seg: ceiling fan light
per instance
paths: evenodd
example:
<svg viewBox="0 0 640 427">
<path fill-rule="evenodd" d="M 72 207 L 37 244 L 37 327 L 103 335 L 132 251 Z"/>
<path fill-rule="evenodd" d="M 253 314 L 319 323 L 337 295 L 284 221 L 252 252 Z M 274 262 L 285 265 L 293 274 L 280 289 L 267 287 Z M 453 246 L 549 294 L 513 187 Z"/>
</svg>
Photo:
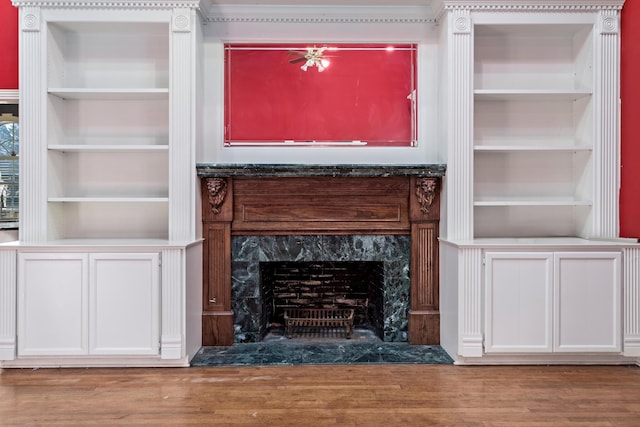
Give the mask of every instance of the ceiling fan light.
<svg viewBox="0 0 640 427">
<path fill-rule="evenodd" d="M 303 64 L 300 68 L 304 71 L 306 72 L 308 67 L 309 66 L 305 63 L 306 64 Z"/>
</svg>

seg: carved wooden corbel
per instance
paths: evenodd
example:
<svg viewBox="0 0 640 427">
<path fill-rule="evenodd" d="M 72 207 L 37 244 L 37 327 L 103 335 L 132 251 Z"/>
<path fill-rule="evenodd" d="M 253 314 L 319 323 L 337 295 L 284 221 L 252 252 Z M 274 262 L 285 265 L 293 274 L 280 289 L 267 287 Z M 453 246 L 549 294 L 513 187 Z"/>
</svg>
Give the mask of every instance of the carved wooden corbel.
<svg viewBox="0 0 640 427">
<path fill-rule="evenodd" d="M 206 178 L 206 184 L 208 192 L 208 197 L 209 205 L 213 214 L 217 215 L 221 212 L 220 208 L 224 202 L 227 192 L 227 180 L 223 178 Z"/>
<path fill-rule="evenodd" d="M 434 200 L 437 193 L 437 178 L 418 178 L 416 181 L 416 194 L 420 205 L 420 209 L 423 214 L 429 214 L 431 205 L 432 205 Z"/>
</svg>

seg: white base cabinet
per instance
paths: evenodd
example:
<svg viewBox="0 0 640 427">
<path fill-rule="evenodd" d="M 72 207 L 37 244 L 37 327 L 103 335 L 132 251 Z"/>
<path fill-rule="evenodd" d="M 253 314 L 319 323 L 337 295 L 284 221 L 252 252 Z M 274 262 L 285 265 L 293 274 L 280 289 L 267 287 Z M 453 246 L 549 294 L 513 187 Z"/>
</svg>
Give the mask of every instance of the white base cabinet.
<svg viewBox="0 0 640 427">
<path fill-rule="evenodd" d="M 142 253 L 138 254 L 89 254 L 89 354 L 143 354 L 147 355 L 158 354 L 159 349 L 160 276 L 159 253 Z"/>
<path fill-rule="evenodd" d="M 16 243 L 0 245 L 0 368 L 57 367 L 187 366 L 202 345 L 202 242 L 128 241 L 79 241 L 33 246 Z"/>
<path fill-rule="evenodd" d="M 85 254 L 48 254 L 31 253 L 18 255 L 18 354 L 22 356 L 63 355 L 83 355 L 88 353 L 88 281 L 87 260 Z"/>
<path fill-rule="evenodd" d="M 604 252 L 588 253 L 554 253 L 554 351 L 561 352 L 620 352 L 622 333 L 621 326 L 622 312 L 621 289 L 621 254 Z"/>
<path fill-rule="evenodd" d="M 524 253 L 490 252 L 485 255 L 485 352 L 551 352 L 553 343 L 552 336 L 552 306 L 553 286 L 552 255 L 548 253 Z"/>
<path fill-rule="evenodd" d="M 523 239 L 479 239 L 455 242 L 445 239 L 440 240 L 441 257 L 440 261 L 441 344 L 457 364 L 619 364 L 638 363 L 640 352 L 640 298 L 640 270 L 638 266 L 640 247 L 636 243 L 619 239 L 614 241 L 567 238 L 543 239 L 527 238 Z"/>
<path fill-rule="evenodd" d="M 158 253 L 21 253 L 18 257 L 18 356 L 109 355 L 155 355 L 159 354 L 160 308 L 160 266 Z"/>
<path fill-rule="evenodd" d="M 621 352 L 621 254 L 617 252 L 486 252 L 485 257 L 485 353 L 509 352 Z"/>
</svg>

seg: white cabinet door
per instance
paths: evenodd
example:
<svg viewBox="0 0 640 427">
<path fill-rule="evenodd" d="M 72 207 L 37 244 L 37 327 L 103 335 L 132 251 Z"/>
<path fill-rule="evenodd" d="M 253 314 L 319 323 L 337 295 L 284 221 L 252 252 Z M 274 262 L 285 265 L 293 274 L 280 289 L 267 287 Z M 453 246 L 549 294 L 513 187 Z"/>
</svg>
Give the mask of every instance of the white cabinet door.
<svg viewBox="0 0 640 427">
<path fill-rule="evenodd" d="M 18 286 L 18 355 L 24 356 L 69 355 L 86 355 L 88 351 L 87 331 L 88 319 L 88 275 L 86 254 L 59 254 L 23 253 L 19 255 Z"/>
<path fill-rule="evenodd" d="M 104 253 L 106 254 L 90 254 L 90 354 L 127 354 L 131 355 L 142 354 L 159 354 L 159 326 L 160 322 L 159 305 L 160 284 L 159 279 L 159 253 Z"/>
<path fill-rule="evenodd" d="M 496 253 L 486 253 L 485 286 L 485 349 L 486 353 L 497 352 L 552 352 L 552 293 L 553 286 L 552 253 Z"/>
<path fill-rule="evenodd" d="M 576 253 L 556 253 L 554 259 L 555 283 L 555 351 L 568 352 L 621 352 L 621 253 L 590 253 L 578 252 Z"/>
</svg>

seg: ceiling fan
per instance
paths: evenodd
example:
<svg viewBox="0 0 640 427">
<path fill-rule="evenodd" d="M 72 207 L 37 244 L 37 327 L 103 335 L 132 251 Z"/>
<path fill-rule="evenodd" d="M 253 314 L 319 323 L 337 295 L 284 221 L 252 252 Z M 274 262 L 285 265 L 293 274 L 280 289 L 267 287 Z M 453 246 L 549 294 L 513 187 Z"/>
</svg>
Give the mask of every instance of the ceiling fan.
<svg viewBox="0 0 640 427">
<path fill-rule="evenodd" d="M 330 65 L 330 61 L 324 57 L 324 52 L 328 47 L 324 47 L 318 48 L 314 46 L 313 48 L 308 48 L 304 51 L 299 51 L 289 50 L 287 54 L 299 56 L 288 61 L 293 64 L 304 62 L 304 64 L 300 67 L 304 72 L 310 67 L 317 67 L 318 72 L 322 72 Z"/>
</svg>

